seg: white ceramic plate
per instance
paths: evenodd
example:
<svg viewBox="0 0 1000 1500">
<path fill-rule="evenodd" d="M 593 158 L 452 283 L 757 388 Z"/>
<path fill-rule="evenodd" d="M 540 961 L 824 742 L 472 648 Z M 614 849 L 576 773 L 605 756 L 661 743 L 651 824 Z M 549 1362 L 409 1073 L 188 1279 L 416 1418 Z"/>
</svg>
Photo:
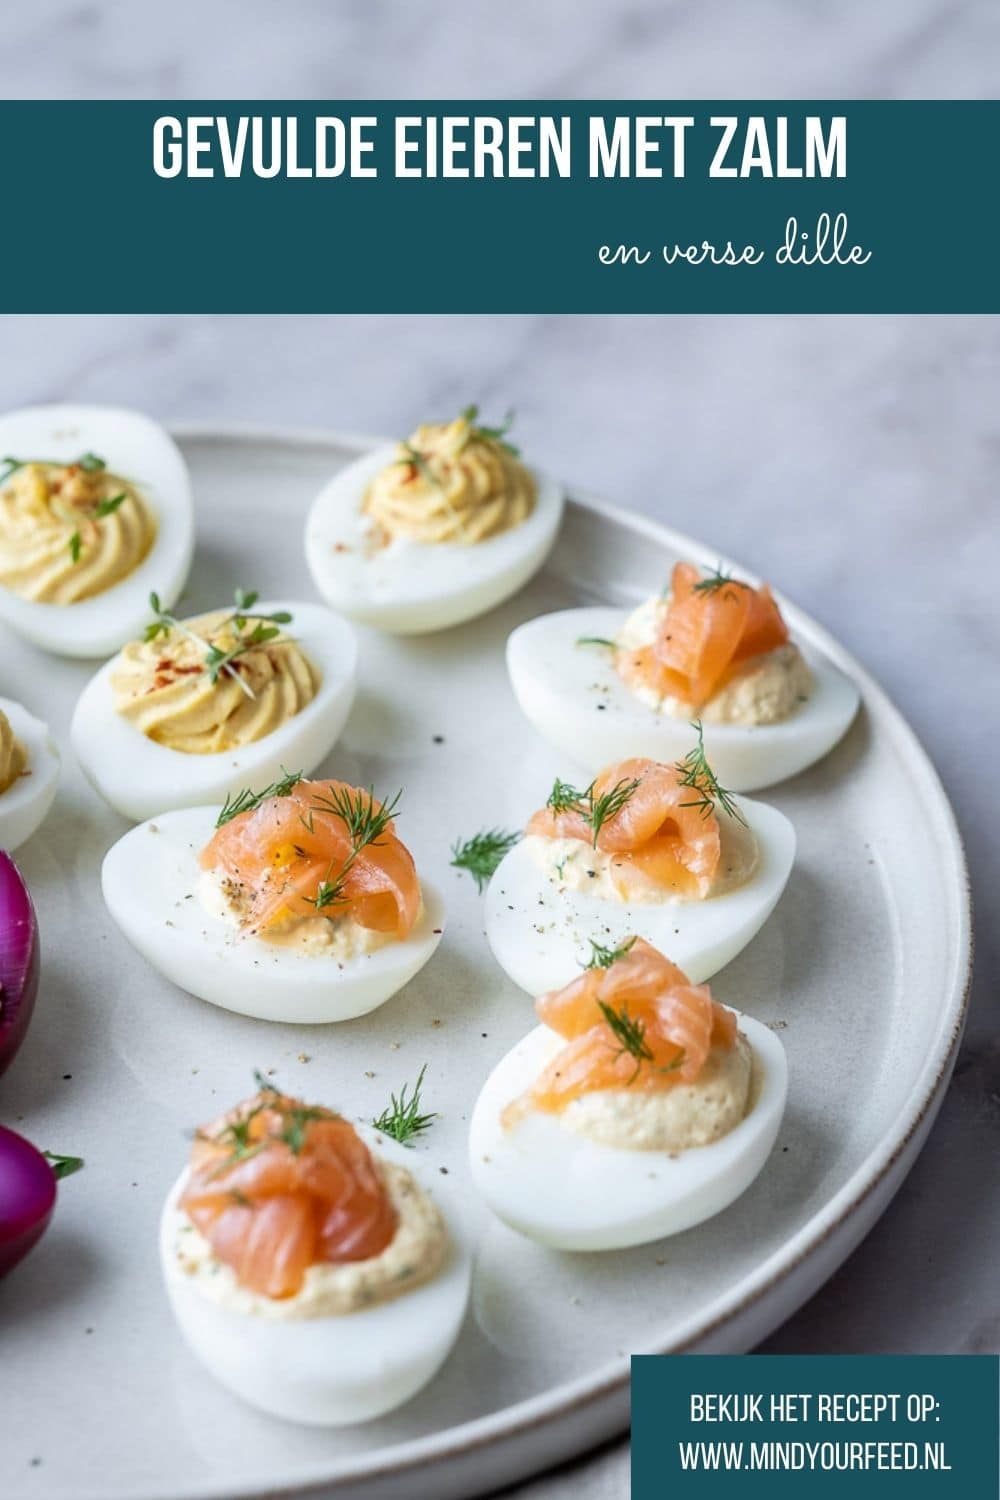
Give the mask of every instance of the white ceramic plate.
<svg viewBox="0 0 1000 1500">
<path fill-rule="evenodd" d="M 680 554 L 715 565 L 717 553 L 626 513 L 577 499 L 546 569 L 521 595 L 487 616 L 439 636 L 391 640 L 361 630 L 359 698 L 325 771 L 391 791 L 407 788 L 399 828 L 449 902 L 448 936 L 434 961 L 393 1001 L 363 1020 L 324 1028 L 282 1027 L 227 1013 L 174 990 L 129 949 L 101 905 L 100 858 L 127 825 L 95 796 L 67 754 L 58 798 L 44 826 L 18 853 L 42 921 L 43 984 L 26 1046 L 0 1085 L 0 1115 L 43 1147 L 86 1156 L 86 1171 L 62 1183 L 56 1218 L 43 1243 L 0 1288 L 0 1333 L 6 1370 L 0 1492 L 40 1500 L 207 1500 L 211 1497 L 328 1495 L 379 1500 L 481 1493 L 600 1441 L 625 1425 L 629 1350 L 747 1350 L 804 1301 L 868 1231 L 911 1165 L 938 1108 L 961 1032 L 970 950 L 966 872 L 953 818 L 934 771 L 905 723 L 863 671 L 800 611 L 784 603 L 796 632 L 860 680 L 865 704 L 852 731 L 823 764 L 765 795 L 796 822 L 797 864 L 777 912 L 747 950 L 712 982 L 716 995 L 780 1029 L 790 1068 L 789 1108 L 774 1155 L 749 1193 L 718 1219 L 662 1244 L 602 1257 L 547 1253 L 499 1225 L 469 1196 L 469 1229 L 482 1235 L 469 1319 L 451 1362 L 414 1402 L 375 1424 L 352 1431 L 306 1431 L 262 1417 L 215 1385 L 182 1346 L 161 1289 L 156 1242 L 159 1208 L 188 1151 L 184 1132 L 248 1091 L 252 1067 L 274 1068 L 282 1085 L 368 1118 L 427 1061 L 426 1104 L 442 1114 L 418 1151 L 464 1186 L 466 1120 L 485 1073 L 532 1024 L 529 1004 L 490 960 L 473 883 L 448 867 L 450 842 L 491 823 L 517 825 L 564 767 L 518 715 L 507 683 L 503 647 L 509 630 L 535 614 L 577 604 L 638 602 Z M 240 585 L 309 598 L 301 528 L 308 504 L 331 472 L 364 449 L 359 439 L 188 429 L 179 436 L 194 479 L 200 542 L 184 609 L 204 609 Z M 2 691 L 30 702 L 64 747 L 74 699 L 92 669 L 4 639 Z"/>
</svg>

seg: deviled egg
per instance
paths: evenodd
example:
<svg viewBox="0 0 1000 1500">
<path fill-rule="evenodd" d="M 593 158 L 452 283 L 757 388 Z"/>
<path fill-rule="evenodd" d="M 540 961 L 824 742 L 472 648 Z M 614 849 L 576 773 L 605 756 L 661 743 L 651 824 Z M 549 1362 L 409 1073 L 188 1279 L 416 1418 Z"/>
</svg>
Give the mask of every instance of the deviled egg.
<svg viewBox="0 0 1000 1500">
<path fill-rule="evenodd" d="M 760 789 L 793 776 L 825 755 L 848 729 L 860 702 L 856 685 L 818 652 L 795 642 L 768 587 L 754 588 L 721 570 L 705 574 L 687 562 L 674 567 L 670 592 L 649 599 L 627 617 L 611 607 L 590 607 L 556 612 L 521 625 L 508 639 L 507 660 L 512 686 L 524 715 L 548 742 L 589 770 L 623 755 L 642 755 L 666 761 L 682 753 L 691 719 L 700 718 L 713 765 L 726 784 L 737 791 Z"/>
<path fill-rule="evenodd" d="M 212 1375 L 236 1395 L 272 1415 L 300 1423 L 336 1426 L 368 1421 L 404 1403 L 433 1377 L 451 1350 L 464 1319 L 472 1258 L 452 1212 L 446 1221 L 437 1200 L 451 1196 L 436 1175 L 431 1195 L 427 1173 L 414 1155 L 370 1129 L 357 1129 L 334 1111 L 287 1097 L 259 1078 L 261 1092 L 196 1133 L 190 1162 L 167 1198 L 161 1221 L 161 1262 L 169 1300 L 186 1342 Z"/>
<path fill-rule="evenodd" d="M 706 985 L 696 985 L 673 963 L 642 939 L 629 939 L 616 950 L 598 952 L 583 974 L 536 1003 L 540 1025 L 508 1053 L 489 1077 L 474 1108 L 468 1140 L 473 1181 L 494 1212 L 512 1228 L 550 1247 L 577 1251 L 613 1250 L 641 1244 L 685 1230 L 726 1209 L 757 1177 L 773 1146 L 785 1107 L 787 1070 L 782 1045 L 765 1026 L 716 1003 Z"/>
<path fill-rule="evenodd" d="M 60 755 L 47 726 L 14 701 L 0 697 L 0 848 L 12 852 L 32 836 L 47 815 L 56 794 L 60 772 Z"/>
<path fill-rule="evenodd" d="M 557 779 L 545 807 L 532 815 L 523 838 L 501 859 L 485 895 L 485 932 L 496 959 L 518 986 L 536 996 L 553 989 L 575 964 L 587 961 L 592 945 L 612 949 L 636 932 L 672 955 L 697 982 L 712 976 L 752 940 L 775 906 L 791 872 L 795 849 L 794 829 L 783 814 L 765 804 L 732 796 L 718 781 L 699 741 L 683 760 L 670 766 L 637 757 L 609 766 L 584 790 Z"/>
<path fill-rule="evenodd" d="M 133 947 L 168 979 L 197 997 L 230 1010 L 266 1020 L 313 1023 L 348 1020 L 376 1009 L 407 983 L 431 958 L 443 933 L 444 907 L 438 893 L 418 876 L 412 855 L 396 834 L 394 816 L 399 798 L 382 804 L 368 791 L 331 780 L 310 781 L 291 773 L 259 792 L 243 791 L 222 806 L 175 810 L 133 828 L 109 850 L 101 870 L 104 899 L 113 918 Z"/>
<path fill-rule="evenodd" d="M 499 427 L 484 426 L 474 405 L 450 422 L 420 425 L 407 441 L 381 448 L 350 465 L 332 479 L 314 502 L 306 526 L 306 557 L 319 593 L 335 608 L 360 621 L 401 635 L 443 629 L 483 613 L 515 593 L 541 566 L 553 545 L 562 515 L 563 493 L 555 481 L 526 467 L 507 436 L 511 419 Z"/>
<path fill-rule="evenodd" d="M 71 724 L 71 742 L 86 776 L 107 802 L 126 817 L 144 819 L 166 810 L 203 805 L 251 783 L 276 781 L 285 766 L 311 772 L 333 747 L 349 714 L 355 692 L 357 651 L 352 627 L 321 605 L 259 601 L 256 593 L 236 589 L 233 606 L 190 619 L 176 619 L 154 593 L 147 608 L 151 616 L 144 633 L 98 671 L 80 696 Z"/>
<path fill-rule="evenodd" d="M 114 407 L 53 405 L 26 408 L 0 416 L 0 469 L 0 620 L 43 649 L 71 657 L 107 656 L 142 627 L 150 591 L 155 588 L 168 609 L 186 583 L 195 541 L 189 473 L 179 449 L 160 425 L 136 412 Z"/>
</svg>

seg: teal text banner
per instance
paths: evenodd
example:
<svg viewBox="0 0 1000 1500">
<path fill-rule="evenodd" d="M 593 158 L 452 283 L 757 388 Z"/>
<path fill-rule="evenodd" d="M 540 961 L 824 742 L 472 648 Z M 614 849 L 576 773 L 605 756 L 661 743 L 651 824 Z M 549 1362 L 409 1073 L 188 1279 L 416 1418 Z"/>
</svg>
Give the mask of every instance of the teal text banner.
<svg viewBox="0 0 1000 1500">
<path fill-rule="evenodd" d="M 998 1359 L 993 1356 L 808 1356 L 640 1356 L 632 1360 L 632 1500 L 742 1500 L 797 1500 L 803 1496 L 823 1500 L 872 1496 L 892 1500 L 994 1500 L 998 1493 Z"/>
<path fill-rule="evenodd" d="M 3 311 L 240 311 L 628 312 L 649 311 L 988 312 L 1000 310 L 996 168 L 1000 104 L 980 102 L 529 101 L 302 101 L 0 102 L 0 166 L 6 210 L 0 302 Z"/>
</svg>

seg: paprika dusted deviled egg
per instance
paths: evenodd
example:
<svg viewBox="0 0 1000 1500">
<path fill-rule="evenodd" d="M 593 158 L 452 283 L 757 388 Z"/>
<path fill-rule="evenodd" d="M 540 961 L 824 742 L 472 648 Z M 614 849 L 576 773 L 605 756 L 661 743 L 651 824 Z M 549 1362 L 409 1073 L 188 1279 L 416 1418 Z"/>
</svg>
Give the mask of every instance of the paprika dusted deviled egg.
<svg viewBox="0 0 1000 1500">
<path fill-rule="evenodd" d="M 507 650 L 509 676 L 522 711 L 546 740 L 589 770 L 623 755 L 644 755 L 663 760 L 680 755 L 693 717 L 703 722 L 706 746 L 719 776 L 736 791 L 768 786 L 798 773 L 825 755 L 847 731 L 860 700 L 856 685 L 818 652 L 793 642 L 778 606 L 766 585 L 756 589 L 720 570 L 706 575 L 689 563 L 676 564 L 669 593 L 649 599 L 626 618 L 614 608 L 592 607 L 557 612 L 526 623 L 512 633 Z"/>
<path fill-rule="evenodd" d="M 608 767 L 584 790 L 557 780 L 546 805 L 529 820 L 524 838 L 503 857 L 488 885 L 485 900 L 486 935 L 497 960 L 517 985 L 535 996 L 552 989 L 575 964 L 586 961 L 592 943 L 612 949 L 636 932 L 673 956 L 698 982 L 711 976 L 747 945 L 770 915 L 788 879 L 794 858 L 795 838 L 792 825 L 780 812 L 762 803 L 734 797 L 719 784 L 700 741 L 683 761 L 669 765 L 635 757 Z"/>
<path fill-rule="evenodd" d="M 109 850 L 102 868 L 103 894 L 110 913 L 131 945 L 166 977 L 191 994 L 230 1010 L 266 1020 L 317 1023 L 347 1020 L 373 1011 L 401 988 L 431 959 L 444 927 L 444 905 L 434 889 L 419 878 L 412 855 L 396 834 L 394 817 L 399 797 L 384 805 L 368 791 L 331 780 L 312 781 L 290 774 L 259 792 L 243 791 L 224 805 L 172 811 L 133 828 Z"/>
<path fill-rule="evenodd" d="M 472 1114 L 469 1144 L 473 1180 L 493 1211 L 512 1228 L 547 1245 L 566 1250 L 593 1251 L 626 1248 L 686 1230 L 728 1207 L 757 1177 L 773 1146 L 785 1107 L 787 1071 L 782 1045 L 766 1027 L 716 1003 L 706 985 L 696 985 L 673 963 L 642 939 L 627 939 L 617 950 L 596 949 L 584 973 L 535 1004 L 541 1025 L 506 1055 L 487 1080 Z"/>
<path fill-rule="evenodd" d="M 14 701 L 0 697 L 0 849 L 13 852 L 34 833 L 47 815 L 56 794 L 60 772 L 60 755 L 47 726 Z"/>
<path fill-rule="evenodd" d="M 377 450 L 349 466 L 331 480 L 314 502 L 306 527 L 306 556 L 318 590 L 333 607 L 358 620 L 394 633 L 407 634 L 441 629 L 482 614 L 513 594 L 540 568 L 554 542 L 562 514 L 563 492 L 552 480 L 526 467 L 507 436 L 511 418 L 498 428 L 483 425 L 473 405 L 451 422 L 422 425 L 407 441 Z"/>
<path fill-rule="evenodd" d="M 115 650 L 143 625 L 150 591 L 155 588 L 169 609 L 186 582 L 193 550 L 194 529 L 190 482 L 185 462 L 174 442 L 158 424 L 138 413 L 115 407 L 55 405 L 26 408 L 0 416 L 0 475 L 0 620 L 43 649 L 73 657 L 104 656 Z"/>
<path fill-rule="evenodd" d="M 470 1283 L 470 1254 L 451 1211 L 447 1221 L 438 1204 L 450 1194 L 436 1174 L 431 1194 L 427 1171 L 411 1153 L 372 1130 L 357 1129 L 333 1111 L 289 1098 L 259 1079 L 261 1092 L 196 1133 L 190 1163 L 168 1196 L 161 1219 L 161 1260 L 168 1296 L 186 1342 L 212 1375 L 237 1396 L 279 1418 L 315 1425 L 343 1425 L 367 1421 L 404 1403 L 433 1377 L 449 1353 L 463 1321 Z"/>
<path fill-rule="evenodd" d="M 219 800 L 251 782 L 275 781 L 287 765 L 311 772 L 333 747 L 351 709 L 356 681 L 356 644 L 351 626 L 322 606 L 304 603 L 259 602 L 257 594 L 237 588 L 233 606 L 190 619 L 175 619 L 154 593 L 148 606 L 153 615 L 144 633 L 99 670 L 81 694 L 71 725 L 71 742 L 86 776 L 108 803 L 124 815 L 138 820 L 168 810 Z"/>
</svg>

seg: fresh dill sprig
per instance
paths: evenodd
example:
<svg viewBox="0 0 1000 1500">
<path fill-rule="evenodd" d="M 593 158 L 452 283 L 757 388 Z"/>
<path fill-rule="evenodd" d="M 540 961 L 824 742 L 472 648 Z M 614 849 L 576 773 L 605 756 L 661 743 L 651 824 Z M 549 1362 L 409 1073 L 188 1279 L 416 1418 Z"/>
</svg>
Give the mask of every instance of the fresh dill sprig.
<svg viewBox="0 0 1000 1500">
<path fill-rule="evenodd" d="M 320 912 L 330 906 L 341 903 L 345 898 L 345 889 L 346 875 L 355 856 L 351 853 L 337 877 L 331 880 L 335 862 L 331 863 L 323 880 L 319 882 L 315 895 L 311 898 L 307 898 Z"/>
<path fill-rule="evenodd" d="M 617 651 L 619 648 L 619 643 L 611 639 L 595 636 L 581 636 L 576 639 L 576 646 L 594 646 Z"/>
<path fill-rule="evenodd" d="M 253 811 L 265 801 L 271 798 L 288 796 L 292 790 L 303 778 L 303 771 L 288 772 L 282 767 L 283 774 L 281 778 L 259 792 L 245 788 L 233 796 L 227 794 L 225 802 L 216 820 L 216 829 L 243 813 Z"/>
<path fill-rule="evenodd" d="M 450 862 L 453 867 L 470 873 L 475 881 L 478 889 L 481 893 L 502 860 L 519 841 L 520 833 L 494 828 L 479 833 L 465 841 L 458 840 L 451 847 L 452 858 Z"/>
<path fill-rule="evenodd" d="M 514 457 L 520 457 L 520 449 L 508 441 L 506 436 L 513 424 L 516 414 L 513 409 L 509 410 L 500 425 L 492 426 L 479 422 L 479 404 L 471 404 L 462 410 L 461 416 L 470 426 L 470 437 L 475 437 L 482 441 L 492 442 L 503 448 Z"/>
<path fill-rule="evenodd" d="M 583 966 L 586 970 L 600 969 L 605 970 L 624 957 L 630 952 L 637 939 L 633 936 L 629 938 L 621 945 L 613 948 L 600 945 L 591 938 L 590 943 L 592 951 L 590 960 Z"/>
<path fill-rule="evenodd" d="M 636 792 L 641 780 L 623 778 L 606 792 L 597 795 L 595 781 L 582 791 L 557 778 L 545 806 L 557 815 L 563 812 L 579 812 L 591 829 L 593 846 L 597 847 L 598 838 L 603 825 L 617 815 Z"/>
<path fill-rule="evenodd" d="M 42 1154 L 50 1162 L 54 1177 L 60 1180 L 82 1169 L 85 1163 L 83 1158 L 55 1153 L 45 1150 Z"/>
<path fill-rule="evenodd" d="M 428 485 L 437 488 L 441 486 L 424 454 L 408 441 L 403 441 L 400 445 L 404 451 L 404 456 L 397 463 L 412 467 L 424 480 Z"/>
<path fill-rule="evenodd" d="M 698 808 L 704 818 L 714 813 L 716 803 L 732 818 L 744 826 L 747 822 L 730 791 L 722 787 L 706 758 L 701 721 L 695 720 L 691 723 L 698 736 L 697 744 L 675 767 L 679 786 L 690 789 L 695 795 L 679 805 Z"/>
<path fill-rule="evenodd" d="M 311 1122 L 330 1118 L 330 1112 L 324 1108 L 295 1104 L 282 1112 L 283 1120 L 280 1140 L 288 1146 L 293 1155 L 299 1155 L 305 1143 L 308 1126 Z"/>
<path fill-rule="evenodd" d="M 72 563 L 75 565 L 79 562 L 82 551 L 82 538 L 79 530 L 74 530 L 68 541 L 68 546 Z"/>
<path fill-rule="evenodd" d="M 595 797 L 593 784 L 589 790 L 589 810 L 586 815 L 593 832 L 593 847 L 597 847 L 598 838 L 604 823 L 615 817 L 624 807 L 639 788 L 640 782 L 638 778 L 628 779 L 624 778 L 619 781 L 607 792 Z"/>
<path fill-rule="evenodd" d="M 398 1097 L 394 1092 L 390 1097 L 390 1104 L 372 1123 L 375 1128 L 403 1145 L 409 1145 L 412 1138 L 426 1130 L 437 1116 L 436 1112 L 421 1113 L 421 1092 L 427 1065 L 423 1064 L 411 1091 L 405 1084 Z"/>
<path fill-rule="evenodd" d="M 355 853 L 368 846 L 377 844 L 398 810 L 402 794 L 401 790 L 385 803 L 380 804 L 376 801 L 373 786 L 366 790 L 341 787 L 329 795 L 319 793 L 312 805 L 312 810 L 330 813 L 341 818 L 345 824 Z"/>
<path fill-rule="evenodd" d="M 744 589 L 749 586 L 737 579 L 719 563 L 715 569 L 707 572 L 705 576 L 693 585 L 693 592 L 702 595 L 710 595 L 718 593 L 724 593 L 730 586 L 734 589 Z"/>
<path fill-rule="evenodd" d="M 589 789 L 582 792 L 569 783 L 556 778 L 546 803 L 547 808 L 557 814 L 568 811 L 580 811 L 589 794 Z"/>
<path fill-rule="evenodd" d="M 636 1066 L 628 1083 L 633 1083 L 641 1070 L 642 1064 L 653 1060 L 654 1053 L 645 1039 L 645 1025 L 640 1020 L 632 1018 L 628 1013 L 627 1004 L 623 1003 L 620 1012 L 606 1002 L 598 1001 L 598 1006 L 606 1023 L 619 1045 L 615 1054 L 616 1058 L 625 1054 L 630 1055 L 635 1061 Z"/>
<path fill-rule="evenodd" d="M 279 1095 L 281 1091 L 260 1069 L 256 1068 L 253 1071 L 253 1078 L 259 1092 Z"/>
</svg>

